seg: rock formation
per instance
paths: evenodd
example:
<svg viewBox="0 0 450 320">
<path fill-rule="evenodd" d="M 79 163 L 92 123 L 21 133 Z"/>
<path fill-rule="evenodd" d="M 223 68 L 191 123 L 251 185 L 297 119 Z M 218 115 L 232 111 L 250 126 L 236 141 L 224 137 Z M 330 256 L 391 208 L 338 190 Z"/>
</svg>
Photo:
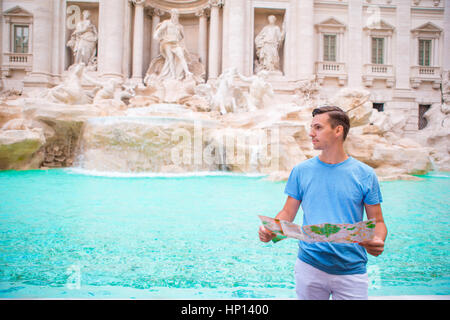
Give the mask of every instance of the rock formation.
<svg viewBox="0 0 450 320">
<path fill-rule="evenodd" d="M 293 104 L 279 101 L 265 73 L 248 77 L 239 74 L 235 68 L 226 69 L 217 80 L 204 83 L 189 79 L 162 79 L 164 90 L 170 89 L 169 82 L 173 82 L 175 92 L 180 84 L 186 89 L 187 82 L 191 88 L 176 96 L 170 104 L 153 82 L 145 87 L 111 80 L 84 78 L 84 64 L 72 66 L 61 84 L 41 94 L 2 99 L 0 110 L 0 169 L 23 169 L 76 166 L 93 170 L 130 172 L 184 172 L 221 170 L 244 173 L 262 173 L 274 180 L 287 179 L 293 166 L 306 159 L 318 155 L 320 151 L 314 150 L 308 134 L 312 110 L 320 101 L 317 84 L 312 80 L 298 82 Z M 351 130 L 344 145 L 348 154 L 373 167 L 381 179 L 412 179 L 411 174 L 422 174 L 437 166 L 445 170 L 449 169 L 448 142 L 448 104 L 433 106 L 425 115 L 429 123 L 415 141 L 402 136 L 405 119 L 393 111 L 379 112 L 372 108 L 369 92 L 363 89 L 343 88 L 329 103 L 339 106 L 347 112 L 351 120 Z M 150 77 L 157 80 L 157 74 Z"/>
</svg>

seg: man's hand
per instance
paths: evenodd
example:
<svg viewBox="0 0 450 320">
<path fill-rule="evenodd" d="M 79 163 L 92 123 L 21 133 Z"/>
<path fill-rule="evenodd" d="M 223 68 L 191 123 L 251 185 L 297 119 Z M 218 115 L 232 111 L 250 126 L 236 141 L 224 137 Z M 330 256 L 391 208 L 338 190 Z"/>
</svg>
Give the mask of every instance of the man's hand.
<svg viewBox="0 0 450 320">
<path fill-rule="evenodd" d="M 283 209 L 279 212 L 275 218 L 281 220 L 285 220 L 291 222 L 293 221 L 296 215 L 300 205 L 301 201 L 294 198 L 288 196 Z M 262 242 L 268 242 L 272 240 L 276 235 L 276 234 L 267 229 L 262 226 L 260 226 L 258 233 L 259 237 Z"/>
<path fill-rule="evenodd" d="M 381 254 L 384 250 L 384 241 L 380 238 L 375 236 L 372 240 L 364 241 L 358 244 L 364 247 L 368 253 L 376 257 L 377 256 Z"/>
<path fill-rule="evenodd" d="M 276 236 L 275 233 L 274 233 L 262 226 L 261 225 L 258 232 L 260 240 L 260 241 L 264 242 L 268 242 L 270 241 Z"/>
<path fill-rule="evenodd" d="M 374 233 L 375 234 L 373 239 L 369 241 L 364 241 L 359 244 L 365 248 L 368 253 L 374 256 L 378 256 L 384 251 L 384 247 L 385 241 L 387 234 L 387 229 L 384 221 L 380 204 L 371 205 L 365 204 L 365 208 L 368 219 L 376 219 L 376 224 L 375 228 Z"/>
</svg>

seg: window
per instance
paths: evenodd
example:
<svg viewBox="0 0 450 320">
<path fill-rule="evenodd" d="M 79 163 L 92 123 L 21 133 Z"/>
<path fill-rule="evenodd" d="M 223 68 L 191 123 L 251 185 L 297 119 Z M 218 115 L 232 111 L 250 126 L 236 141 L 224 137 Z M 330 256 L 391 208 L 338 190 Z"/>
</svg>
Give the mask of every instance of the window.
<svg viewBox="0 0 450 320">
<path fill-rule="evenodd" d="M 373 37 L 372 40 L 372 64 L 384 64 L 384 38 L 377 38 Z"/>
<path fill-rule="evenodd" d="M 318 52 L 317 61 L 325 62 L 329 62 L 329 66 L 330 64 L 337 65 L 336 63 L 343 63 L 344 55 L 344 35 L 346 28 L 346 26 L 335 18 L 331 17 L 315 25 L 318 34 Z"/>
<path fill-rule="evenodd" d="M 419 59 L 418 64 L 422 66 L 430 66 L 431 64 L 431 48 L 432 40 L 429 40 L 419 39 Z"/>
<path fill-rule="evenodd" d="M 384 103 L 373 103 L 373 108 L 378 110 L 380 112 L 384 111 Z"/>
<path fill-rule="evenodd" d="M 418 129 L 420 130 L 424 129 L 427 125 L 427 120 L 424 116 L 425 113 L 430 109 L 431 105 L 426 105 L 420 104 L 419 107 L 419 114 L 418 125 Z"/>
<path fill-rule="evenodd" d="M 28 53 L 29 33 L 29 27 L 24 25 L 14 25 L 14 41 L 14 45 L 13 52 L 16 53 Z"/>
<path fill-rule="evenodd" d="M 323 60 L 326 61 L 336 61 L 336 35 L 331 35 L 325 34 L 324 37 L 324 51 Z"/>
</svg>

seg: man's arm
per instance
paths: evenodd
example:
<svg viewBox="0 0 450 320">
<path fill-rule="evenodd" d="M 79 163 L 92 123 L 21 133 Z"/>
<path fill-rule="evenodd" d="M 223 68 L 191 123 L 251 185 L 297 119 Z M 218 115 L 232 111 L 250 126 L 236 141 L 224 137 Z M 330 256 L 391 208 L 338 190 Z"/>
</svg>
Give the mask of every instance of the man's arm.
<svg viewBox="0 0 450 320">
<path fill-rule="evenodd" d="M 375 219 L 376 226 L 375 227 L 374 237 L 372 240 L 368 241 L 361 242 L 360 245 L 364 247 L 368 253 L 374 256 L 380 255 L 384 250 L 384 246 L 385 240 L 387 236 L 387 230 L 382 214 L 381 205 L 379 204 L 371 205 L 365 204 L 365 208 L 368 219 Z"/>
<path fill-rule="evenodd" d="M 298 200 L 292 197 L 288 196 L 284 206 L 282 210 L 279 212 L 275 218 L 281 220 L 285 220 L 291 222 L 294 220 L 298 211 L 301 201 Z"/>
<path fill-rule="evenodd" d="M 289 196 L 288 196 L 284 206 L 282 210 L 276 215 L 275 219 L 284 220 L 291 222 L 293 221 L 298 211 L 301 201 L 297 200 L 296 199 Z M 267 242 L 271 240 L 275 237 L 275 234 L 268 230 L 262 226 L 260 226 L 259 231 L 259 237 L 262 242 Z"/>
</svg>

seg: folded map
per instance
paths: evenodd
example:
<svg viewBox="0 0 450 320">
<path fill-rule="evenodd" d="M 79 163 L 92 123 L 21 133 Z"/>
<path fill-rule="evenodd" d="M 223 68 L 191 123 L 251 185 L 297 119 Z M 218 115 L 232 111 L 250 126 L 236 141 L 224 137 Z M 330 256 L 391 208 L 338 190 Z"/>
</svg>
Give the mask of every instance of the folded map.
<svg viewBox="0 0 450 320">
<path fill-rule="evenodd" d="M 290 222 L 259 215 L 258 217 L 260 218 L 264 227 L 277 235 L 272 239 L 273 243 L 279 241 L 288 237 L 297 239 L 308 242 L 323 242 L 346 243 L 357 243 L 373 239 L 375 226 L 375 219 L 371 219 L 353 224 L 339 224 L 325 223 L 313 225 L 300 226 Z"/>
</svg>

